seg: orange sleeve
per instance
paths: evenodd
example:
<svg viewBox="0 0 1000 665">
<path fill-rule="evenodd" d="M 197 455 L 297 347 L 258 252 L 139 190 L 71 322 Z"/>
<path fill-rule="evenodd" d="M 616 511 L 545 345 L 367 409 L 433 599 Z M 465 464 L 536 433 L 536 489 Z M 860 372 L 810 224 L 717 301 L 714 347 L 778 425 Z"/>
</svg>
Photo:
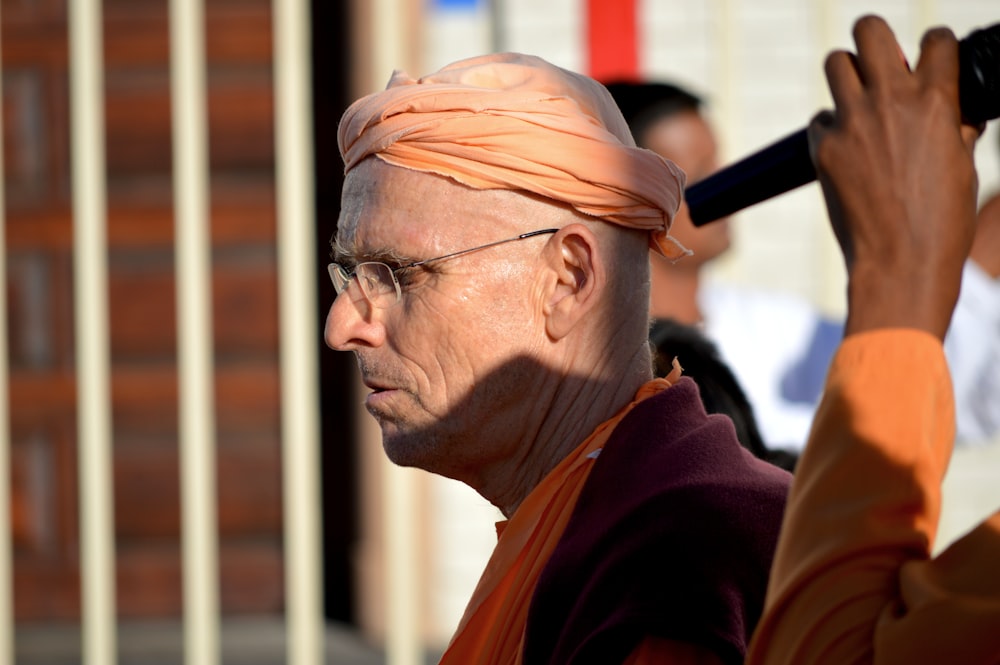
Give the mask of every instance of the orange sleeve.
<svg viewBox="0 0 1000 665">
<path fill-rule="evenodd" d="M 797 468 L 771 578 L 765 612 L 752 641 L 747 663 L 753 665 L 828 663 L 997 662 L 1000 651 L 1000 577 L 995 568 L 1000 560 L 1000 513 L 932 561 L 929 557 L 940 511 L 940 487 L 950 454 L 954 433 L 954 409 L 950 379 L 939 340 L 917 330 L 880 330 L 847 337 L 832 363 L 825 392 L 807 448 Z"/>
<path fill-rule="evenodd" d="M 647 636 L 621 665 L 723 665 L 722 661 L 712 652 L 703 647 L 689 643 Z"/>
</svg>

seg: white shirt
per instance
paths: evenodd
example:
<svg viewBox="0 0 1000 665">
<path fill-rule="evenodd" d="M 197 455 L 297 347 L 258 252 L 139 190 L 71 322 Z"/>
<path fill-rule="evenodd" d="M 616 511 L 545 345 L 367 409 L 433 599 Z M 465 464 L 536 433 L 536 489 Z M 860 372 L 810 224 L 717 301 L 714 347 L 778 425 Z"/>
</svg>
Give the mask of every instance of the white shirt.
<svg viewBox="0 0 1000 665">
<path fill-rule="evenodd" d="M 1000 432 L 1000 279 L 993 279 L 972 261 L 968 261 L 963 272 L 962 289 L 945 342 L 945 352 L 951 369 L 956 403 L 957 438 L 960 443 L 986 443 Z"/>
<path fill-rule="evenodd" d="M 794 295 L 743 289 L 709 282 L 702 288 L 699 299 L 705 321 L 704 331 L 738 379 L 752 405 L 763 438 L 770 447 L 800 451 L 805 445 L 830 361 L 842 337 L 842 322 L 825 317 L 811 303 Z M 965 445 L 989 441 L 1000 432 L 1000 280 L 992 279 L 970 260 L 964 268 L 961 294 L 944 345 L 951 369 L 956 401 L 957 441 Z"/>
</svg>

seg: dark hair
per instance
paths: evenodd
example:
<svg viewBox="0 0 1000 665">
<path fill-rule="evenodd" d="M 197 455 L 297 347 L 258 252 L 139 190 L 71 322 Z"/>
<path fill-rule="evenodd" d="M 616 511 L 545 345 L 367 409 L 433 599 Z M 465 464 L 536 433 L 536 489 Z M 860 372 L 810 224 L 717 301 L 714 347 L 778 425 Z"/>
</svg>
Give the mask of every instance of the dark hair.
<svg viewBox="0 0 1000 665">
<path fill-rule="evenodd" d="M 684 375 L 692 378 L 698 385 L 702 402 L 707 412 L 727 415 L 733 422 L 739 442 L 755 456 L 792 472 L 797 461 L 797 455 L 787 451 L 769 448 L 762 438 L 751 405 L 734 374 L 721 358 L 716 346 L 696 328 L 671 319 L 659 319 L 654 321 L 650 333 L 650 341 L 653 347 L 656 375 L 665 377 L 672 369 L 672 361 L 676 356 L 684 371 Z"/>
<path fill-rule="evenodd" d="M 614 80 L 605 84 L 622 113 L 637 143 L 643 145 L 642 137 L 647 128 L 655 121 L 685 111 L 699 112 L 703 104 L 702 98 L 692 92 L 674 84 L 662 82 L 637 82 L 622 80 Z"/>
</svg>

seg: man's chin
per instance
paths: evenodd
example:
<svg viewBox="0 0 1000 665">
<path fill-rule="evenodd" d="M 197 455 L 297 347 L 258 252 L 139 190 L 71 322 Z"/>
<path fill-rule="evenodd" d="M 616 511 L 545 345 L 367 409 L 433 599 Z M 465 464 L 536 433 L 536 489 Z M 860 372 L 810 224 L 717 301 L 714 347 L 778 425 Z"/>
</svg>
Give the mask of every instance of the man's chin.
<svg viewBox="0 0 1000 665">
<path fill-rule="evenodd" d="M 447 475 L 447 471 L 442 464 L 442 451 L 438 439 L 425 430 L 409 428 L 403 429 L 393 422 L 382 422 L 382 446 L 385 454 L 390 461 L 397 466 L 418 468 L 436 474 Z"/>
<path fill-rule="evenodd" d="M 382 445 L 386 455 L 393 463 L 403 466 L 412 466 L 412 462 L 406 461 L 413 457 L 413 450 L 417 447 L 411 432 L 400 427 L 398 423 L 392 420 L 384 419 L 378 419 L 382 436 Z"/>
<path fill-rule="evenodd" d="M 418 446 L 413 443 L 413 441 L 401 436 L 388 437 L 383 433 L 383 449 L 387 458 L 394 464 L 401 467 L 412 467 L 426 469 L 426 462 L 423 458 L 424 456 Z"/>
</svg>

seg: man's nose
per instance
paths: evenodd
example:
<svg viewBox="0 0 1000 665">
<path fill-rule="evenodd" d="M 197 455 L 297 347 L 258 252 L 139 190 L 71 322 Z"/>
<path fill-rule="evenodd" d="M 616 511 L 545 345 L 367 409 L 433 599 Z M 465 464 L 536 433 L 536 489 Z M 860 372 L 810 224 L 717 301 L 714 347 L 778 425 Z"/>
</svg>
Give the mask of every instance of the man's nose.
<svg viewBox="0 0 1000 665">
<path fill-rule="evenodd" d="M 385 342 L 385 327 L 381 320 L 380 310 L 376 309 L 361 293 L 357 293 L 349 286 L 345 291 L 336 297 L 329 310 L 325 327 L 325 341 L 330 348 L 342 351 L 350 351 L 365 347 L 376 347 Z"/>
</svg>

